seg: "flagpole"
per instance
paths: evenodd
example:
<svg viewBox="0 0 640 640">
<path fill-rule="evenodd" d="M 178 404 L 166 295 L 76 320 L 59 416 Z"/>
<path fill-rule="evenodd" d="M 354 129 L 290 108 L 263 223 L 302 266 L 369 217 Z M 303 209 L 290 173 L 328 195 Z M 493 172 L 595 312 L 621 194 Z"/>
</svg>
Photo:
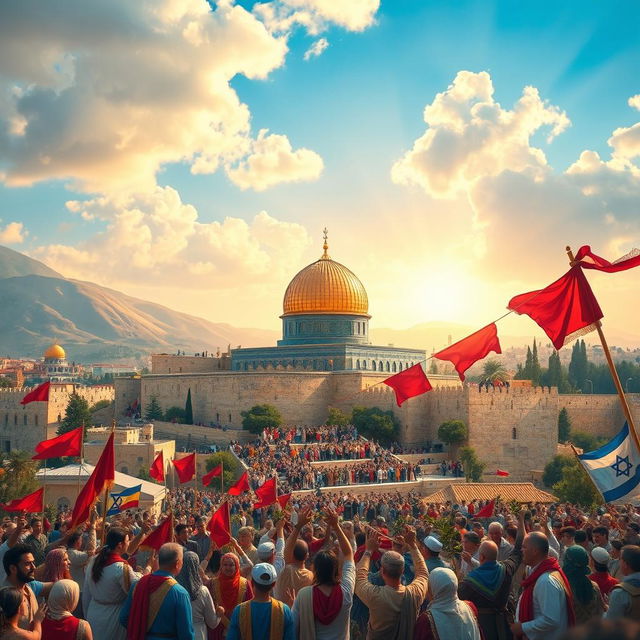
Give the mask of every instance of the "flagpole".
<svg viewBox="0 0 640 640">
<path fill-rule="evenodd" d="M 43 486 L 42 509 L 42 519 L 44 524 L 45 513 L 46 497 L 46 481 L 47 463 L 47 459 L 44 460 L 43 475 Z"/>
<path fill-rule="evenodd" d="M 608 365 L 618 394 L 627 423 L 629 427 L 629 431 L 637 449 L 640 453 L 640 442 L 626 397 L 614 363 L 606 340 L 602 328 L 602 324 L 599 319 L 595 324 Z M 571 266 L 574 266 L 575 258 L 571 248 L 567 245 L 566 250 Z"/>
<path fill-rule="evenodd" d="M 580 466 L 587 471 L 587 475 L 589 478 L 593 486 L 596 490 L 598 494 L 602 497 L 603 503 L 607 503 L 602 492 L 595 483 L 591 475 L 585 468 L 580 459 L 577 451 L 572 443 L 569 444 Z"/>
<path fill-rule="evenodd" d="M 77 486 L 77 498 L 80 494 L 81 488 L 81 474 L 84 462 L 84 423 L 82 426 L 83 430 L 81 442 L 81 447 L 79 467 L 78 471 Z"/>
<path fill-rule="evenodd" d="M 109 488 L 110 488 L 108 482 L 105 485 L 103 500 L 103 523 L 101 539 L 101 546 L 104 546 L 106 538 L 107 510 L 107 504 Z M 115 431 L 115 419 L 113 419 L 111 429 L 111 435 L 113 435 Z M 114 445 L 115 448 L 115 442 Z"/>
<path fill-rule="evenodd" d="M 221 460 L 221 497 L 224 493 L 224 471 L 223 460 Z"/>
</svg>

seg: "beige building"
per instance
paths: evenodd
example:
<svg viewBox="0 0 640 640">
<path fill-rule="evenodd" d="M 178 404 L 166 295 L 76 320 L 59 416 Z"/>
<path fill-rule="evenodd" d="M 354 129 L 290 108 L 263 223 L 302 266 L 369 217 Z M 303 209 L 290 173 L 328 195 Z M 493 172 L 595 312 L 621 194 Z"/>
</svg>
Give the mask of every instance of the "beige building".
<svg viewBox="0 0 640 640">
<path fill-rule="evenodd" d="M 134 426 L 118 427 L 115 432 L 114 443 L 115 465 L 117 471 L 137 477 L 142 469 L 148 471 L 157 454 L 162 451 L 165 464 L 165 475 L 170 474 L 171 470 L 169 461 L 175 457 L 175 440 L 159 440 L 154 438 L 154 428 L 152 424 L 147 424 L 140 427 Z M 88 428 L 84 447 L 85 459 L 90 464 L 96 464 L 103 450 L 105 444 L 111 432 L 111 427 Z"/>
<path fill-rule="evenodd" d="M 57 508 L 69 508 L 74 506 L 81 487 L 88 479 L 95 467 L 85 462 L 82 466 L 73 464 L 50 470 L 41 470 L 37 472 L 36 477 L 40 484 L 45 486 L 45 503 L 53 505 Z M 114 487 L 110 492 L 114 493 L 142 484 L 139 507 L 152 512 L 158 516 L 161 512 L 162 504 L 165 494 L 164 486 L 150 482 L 116 471 Z M 97 504 L 102 505 L 102 496 Z"/>
<path fill-rule="evenodd" d="M 85 386 L 68 383 L 51 383 L 48 402 L 32 402 L 26 405 L 19 404 L 30 388 L 14 389 L 0 389 L 0 449 L 4 452 L 15 450 L 33 451 L 37 442 L 54 437 L 63 417 L 71 395 L 75 393 L 86 399 L 90 407 L 101 400 L 114 401 L 114 389 L 113 385 Z"/>
</svg>

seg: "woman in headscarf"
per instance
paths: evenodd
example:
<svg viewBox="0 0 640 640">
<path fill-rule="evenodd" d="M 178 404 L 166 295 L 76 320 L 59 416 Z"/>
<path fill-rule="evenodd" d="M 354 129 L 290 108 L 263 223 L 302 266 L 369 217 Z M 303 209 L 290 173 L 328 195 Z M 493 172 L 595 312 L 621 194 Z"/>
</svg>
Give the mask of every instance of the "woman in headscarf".
<svg viewBox="0 0 640 640">
<path fill-rule="evenodd" d="M 49 551 L 45 558 L 44 568 L 42 582 L 56 582 L 63 579 L 71 580 L 70 569 L 70 561 L 66 548 L 56 548 Z"/>
<path fill-rule="evenodd" d="M 8 586 L 0 589 L 0 637 L 3 640 L 41 640 L 41 624 L 46 612 L 46 605 L 42 606 L 36 611 L 29 630 L 23 629 L 19 626 L 25 599 L 22 590 Z"/>
<path fill-rule="evenodd" d="M 580 545 L 572 545 L 566 549 L 562 568 L 570 584 L 575 614 L 576 625 L 582 624 L 593 618 L 598 618 L 602 616 L 606 608 L 600 589 L 596 583 L 587 577 L 590 573 L 589 562 L 589 556 L 586 550 Z"/>
<path fill-rule="evenodd" d="M 48 600 L 48 610 L 45 618 L 42 623 L 42 640 L 93 640 L 92 630 L 88 622 L 76 617 L 72 613 L 78 605 L 80 594 L 79 587 L 75 581 L 68 579 L 60 579 L 52 587 Z"/>
<path fill-rule="evenodd" d="M 188 592 L 192 608 L 192 618 L 195 634 L 195 640 L 207 640 L 208 630 L 216 628 L 220 622 L 219 614 L 223 613 L 220 607 L 216 612 L 210 591 L 203 585 L 199 568 L 199 558 L 197 554 L 191 551 L 185 551 L 183 558 L 183 566 L 176 579 Z"/>
<path fill-rule="evenodd" d="M 472 603 L 465 601 L 459 600 L 457 593 L 458 589 L 458 581 L 454 572 L 447 568 L 435 568 L 429 575 L 427 598 L 429 602 L 427 610 L 420 615 L 417 620 L 414 633 L 414 640 L 481 640 L 482 637 L 476 617 L 476 610 Z"/>
<path fill-rule="evenodd" d="M 238 605 L 253 598 L 253 592 L 251 583 L 240 575 L 240 565 L 238 557 L 232 553 L 227 553 L 221 557 L 219 576 L 213 578 L 210 589 L 215 605 L 224 609 L 221 622 L 214 630 L 209 629 L 208 636 L 209 640 L 220 640 L 225 637 L 233 609 Z"/>
</svg>

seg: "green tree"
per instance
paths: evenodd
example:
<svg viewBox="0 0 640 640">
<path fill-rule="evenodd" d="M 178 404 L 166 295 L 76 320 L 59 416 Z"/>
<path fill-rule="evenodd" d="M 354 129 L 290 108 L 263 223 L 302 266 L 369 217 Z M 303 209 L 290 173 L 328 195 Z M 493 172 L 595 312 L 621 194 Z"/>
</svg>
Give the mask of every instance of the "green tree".
<svg viewBox="0 0 640 640">
<path fill-rule="evenodd" d="M 83 426 L 87 427 L 91 426 L 92 422 L 91 414 L 87 400 L 74 392 L 70 397 L 65 411 L 65 415 L 56 433 L 60 435 Z"/>
<path fill-rule="evenodd" d="M 468 436 L 468 429 L 464 422 L 459 420 L 450 420 L 441 424 L 438 430 L 438 438 L 450 447 L 452 456 L 453 457 L 459 446 L 467 440 Z"/>
<path fill-rule="evenodd" d="M 459 456 L 464 468 L 465 477 L 468 482 L 482 482 L 484 470 L 486 467 L 486 463 L 479 460 L 474 448 L 467 446 L 461 448 Z"/>
<path fill-rule="evenodd" d="M 174 406 L 167 409 L 164 416 L 165 421 L 170 422 L 175 422 L 179 423 L 186 424 L 186 410 L 180 407 Z"/>
<path fill-rule="evenodd" d="M 89 410 L 92 414 L 93 413 L 103 408 L 110 406 L 112 401 L 105 399 L 97 401 L 94 405 L 92 405 Z"/>
<path fill-rule="evenodd" d="M 564 443 L 568 441 L 570 437 L 571 427 L 571 422 L 566 408 L 563 407 L 559 413 L 558 420 L 558 442 Z"/>
<path fill-rule="evenodd" d="M 509 376 L 506 369 L 500 360 L 491 358 L 485 362 L 484 361 L 482 379 L 484 380 L 506 382 Z"/>
<path fill-rule="evenodd" d="M 23 451 L 17 450 L 1 455 L 0 460 L 0 502 L 5 503 L 11 500 L 22 497 L 36 490 L 39 484 L 35 476 L 39 466 L 38 462 L 31 460 L 31 454 Z"/>
<path fill-rule="evenodd" d="M 377 407 L 366 408 L 364 407 L 353 407 L 351 423 L 357 428 L 359 433 L 367 438 L 375 440 L 383 444 L 388 444 L 397 441 L 400 429 L 400 423 L 398 419 L 392 411 L 384 411 Z"/>
<path fill-rule="evenodd" d="M 241 411 L 243 429 L 247 430 L 253 433 L 259 433 L 264 429 L 270 427 L 279 427 L 282 423 L 282 417 L 277 408 L 269 404 L 256 405 L 247 411 Z"/>
<path fill-rule="evenodd" d="M 227 491 L 234 483 L 238 474 L 240 465 L 236 457 L 229 451 L 219 451 L 208 457 L 205 461 L 207 472 L 222 463 L 223 465 L 223 480 L 224 490 Z M 220 487 L 219 478 L 214 478 L 209 488 L 213 490 L 219 490 Z"/>
<path fill-rule="evenodd" d="M 435 358 L 431 358 L 428 371 L 429 374 L 437 374 L 439 373 L 438 366 L 437 362 Z"/>
<path fill-rule="evenodd" d="M 155 480 L 151 477 L 148 469 L 143 467 L 141 467 L 138 472 L 137 477 L 142 480 L 151 482 L 155 482 Z"/>
<path fill-rule="evenodd" d="M 577 340 L 572 347 L 572 353 L 568 371 L 569 382 L 576 388 L 585 391 L 585 380 L 589 377 L 588 372 L 589 364 L 586 351 L 586 346 L 584 340 Z"/>
<path fill-rule="evenodd" d="M 147 406 L 146 405 L 144 416 L 145 420 L 163 420 L 163 412 L 161 407 L 158 401 L 157 396 L 152 395 Z"/>
<path fill-rule="evenodd" d="M 571 393 L 571 388 L 566 369 L 562 366 L 558 352 L 554 350 L 550 355 L 548 361 L 548 369 L 542 374 L 542 384 L 552 387 L 557 387 L 559 393 Z"/>
<path fill-rule="evenodd" d="M 531 379 L 534 386 L 540 385 L 542 373 L 541 367 L 538 356 L 537 345 L 535 338 L 534 338 L 532 351 L 531 352 Z"/>
<path fill-rule="evenodd" d="M 578 431 L 571 431 L 570 436 L 571 442 L 577 447 L 583 449 L 583 451 L 592 451 L 600 447 L 608 441 L 608 438 L 599 436 L 595 436 L 589 433 Z"/>
<path fill-rule="evenodd" d="M 189 387 L 185 407 L 185 419 L 184 417 L 185 424 L 193 425 L 193 410 L 192 406 L 191 391 Z"/>
<path fill-rule="evenodd" d="M 575 457 L 564 455 L 555 455 L 547 464 L 544 470 L 542 479 L 545 486 L 551 488 L 562 479 L 562 470 L 567 466 L 575 463 Z"/>
<path fill-rule="evenodd" d="M 350 422 L 350 416 L 349 416 L 341 410 L 337 408 L 330 407 L 328 413 L 328 417 L 325 423 L 326 425 L 343 427 L 347 426 Z"/>
<path fill-rule="evenodd" d="M 595 488 L 584 468 L 575 459 L 572 464 L 565 466 L 562 470 L 562 477 L 560 481 L 553 485 L 553 491 L 562 502 L 567 502 L 578 505 L 584 508 L 588 508 L 602 503 L 602 497 Z"/>
</svg>

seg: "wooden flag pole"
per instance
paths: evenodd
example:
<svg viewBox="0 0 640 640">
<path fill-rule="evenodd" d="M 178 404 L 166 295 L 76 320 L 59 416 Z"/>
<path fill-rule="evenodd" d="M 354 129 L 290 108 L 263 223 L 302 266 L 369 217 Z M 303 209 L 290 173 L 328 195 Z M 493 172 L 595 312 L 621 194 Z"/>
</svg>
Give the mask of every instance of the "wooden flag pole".
<svg viewBox="0 0 640 640">
<path fill-rule="evenodd" d="M 80 495 L 81 487 L 81 473 L 83 468 L 84 460 L 84 424 L 82 425 L 83 431 L 81 443 L 81 452 L 79 464 L 77 483 L 77 494 L 76 499 Z"/>
<path fill-rule="evenodd" d="M 608 346 L 606 339 L 602 330 L 602 322 L 597 320 L 596 327 L 612 378 L 618 394 L 629 429 L 629 431 L 638 451 L 640 452 L 640 442 L 626 397 Z M 571 266 L 575 266 L 575 258 L 571 248 L 567 245 L 566 250 Z"/>
<path fill-rule="evenodd" d="M 43 485 L 42 508 L 42 521 L 44 522 L 45 515 L 46 497 L 46 479 L 47 465 L 47 461 L 45 458 L 43 469 Z"/>
<path fill-rule="evenodd" d="M 224 493 L 224 471 L 223 460 L 221 460 L 221 495 L 225 494 Z"/>
</svg>

